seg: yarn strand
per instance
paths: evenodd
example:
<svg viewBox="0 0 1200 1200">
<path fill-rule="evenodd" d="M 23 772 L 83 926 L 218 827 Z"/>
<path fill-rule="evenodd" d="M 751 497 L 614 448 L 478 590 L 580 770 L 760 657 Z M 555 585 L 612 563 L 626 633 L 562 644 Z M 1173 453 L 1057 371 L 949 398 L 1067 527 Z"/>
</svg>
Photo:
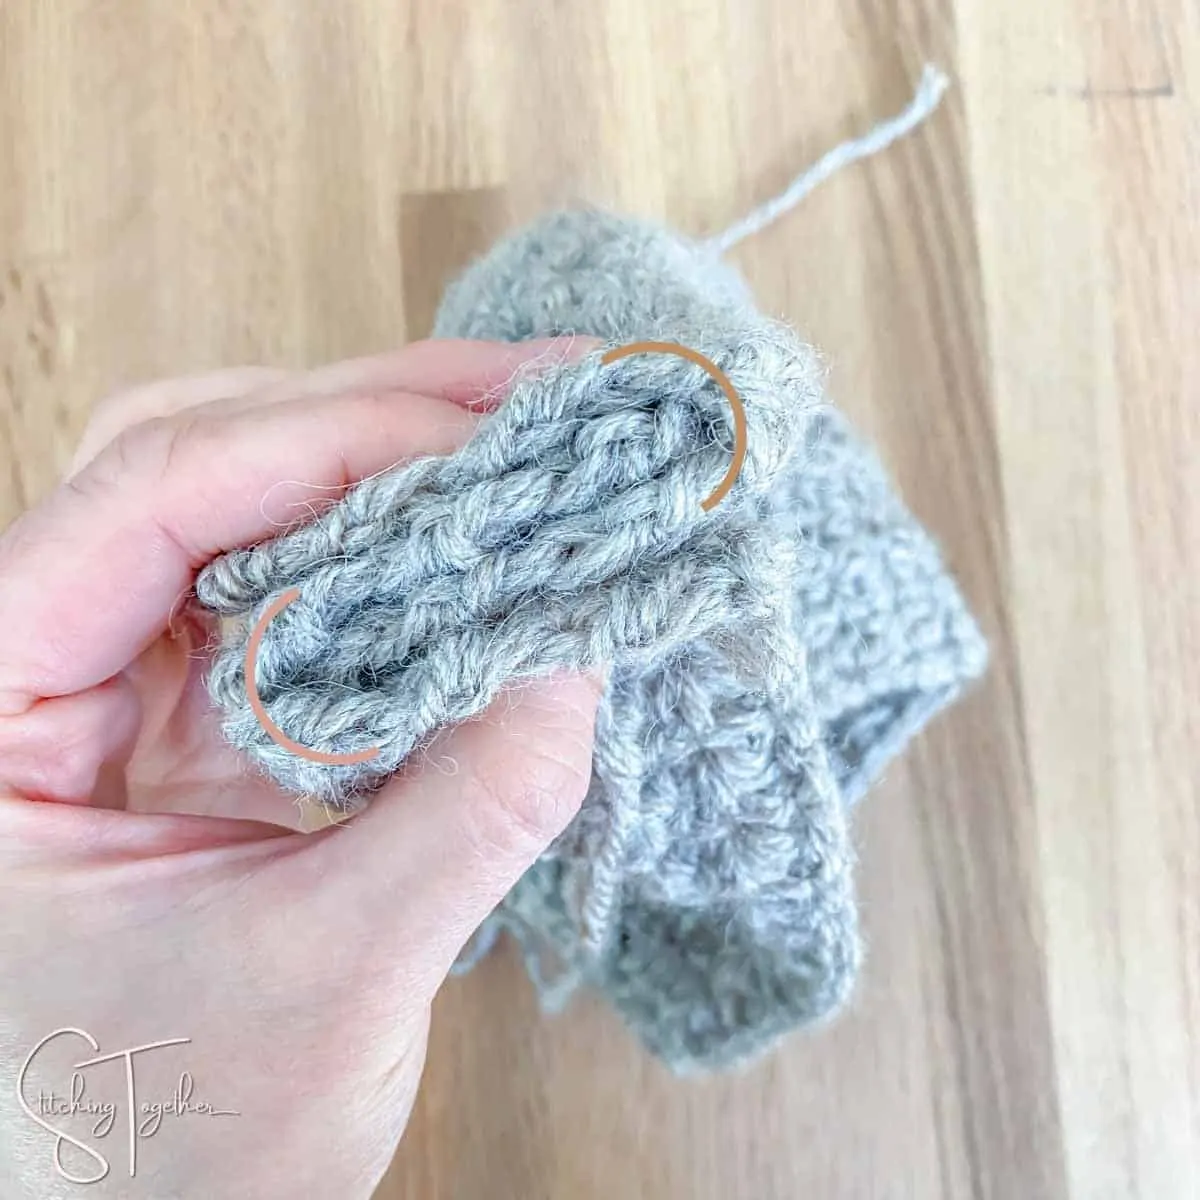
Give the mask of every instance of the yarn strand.
<svg viewBox="0 0 1200 1200">
<path fill-rule="evenodd" d="M 703 246 L 717 256 L 722 255 L 744 240 L 762 231 L 796 207 L 821 184 L 841 170 L 855 162 L 877 154 L 918 127 L 935 111 L 949 84 L 948 76 L 936 67 L 927 63 L 911 102 L 901 113 L 878 124 L 866 134 L 839 144 L 801 174 L 781 193 L 755 209 L 722 232 L 706 240 Z"/>
</svg>

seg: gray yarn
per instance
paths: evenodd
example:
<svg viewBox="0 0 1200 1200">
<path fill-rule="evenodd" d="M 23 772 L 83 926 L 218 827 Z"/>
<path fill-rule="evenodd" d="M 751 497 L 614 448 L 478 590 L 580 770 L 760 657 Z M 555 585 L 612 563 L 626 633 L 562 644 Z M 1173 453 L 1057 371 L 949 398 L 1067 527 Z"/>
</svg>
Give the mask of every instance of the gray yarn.
<svg viewBox="0 0 1200 1200">
<path fill-rule="evenodd" d="M 650 225 L 587 211 L 553 215 L 502 242 L 447 291 L 434 334 L 514 341 L 547 334 L 588 333 L 613 346 L 641 340 L 673 341 L 700 350 L 725 370 L 745 403 L 747 460 L 730 494 L 709 513 L 699 506 L 726 472 L 732 444 L 728 402 L 706 373 L 674 356 L 638 355 L 602 365 L 600 353 L 517 380 L 507 400 L 457 455 L 420 460 L 357 486 L 343 502 L 304 529 L 210 563 L 196 584 L 202 602 L 242 621 L 216 656 L 209 682 L 229 739 L 286 788 L 348 807 L 445 726 L 480 711 L 507 684 L 561 667 L 613 664 L 598 721 L 592 784 L 579 816 L 489 919 L 463 958 L 466 966 L 505 928 L 516 935 L 548 1003 L 560 1003 L 581 982 L 599 988 L 650 1048 L 677 1070 L 718 1067 L 757 1053 L 786 1030 L 832 1013 L 847 997 L 860 960 L 846 810 L 912 734 L 984 667 L 985 647 L 932 543 L 894 496 L 880 467 L 822 398 L 820 361 L 789 330 L 757 314 L 739 277 L 702 246 Z M 276 746 L 249 709 L 242 670 L 248 626 L 289 586 L 302 595 L 269 625 L 257 657 L 256 684 L 274 722 L 309 748 L 342 752 L 380 744 L 379 758 L 356 766 L 322 766 Z"/>
</svg>

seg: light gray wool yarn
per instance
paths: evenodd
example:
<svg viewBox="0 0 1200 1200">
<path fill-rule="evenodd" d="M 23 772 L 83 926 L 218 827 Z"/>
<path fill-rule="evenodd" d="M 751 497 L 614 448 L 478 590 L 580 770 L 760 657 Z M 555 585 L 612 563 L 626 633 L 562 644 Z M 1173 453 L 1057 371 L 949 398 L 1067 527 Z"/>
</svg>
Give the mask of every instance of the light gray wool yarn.
<svg viewBox="0 0 1200 1200">
<path fill-rule="evenodd" d="M 433 334 L 514 341 L 552 334 L 591 334 L 605 344 L 576 363 L 521 374 L 506 400 L 457 455 L 416 461 L 361 484 L 311 525 L 210 563 L 196 584 L 200 600 L 216 612 L 243 619 L 216 655 L 209 682 L 230 739 L 285 788 L 349 806 L 445 726 L 477 713 L 507 685 L 557 668 L 612 663 L 599 718 L 592 783 L 580 815 L 477 933 L 465 961 L 485 951 L 501 928 L 515 934 L 551 1006 L 583 983 L 601 991 L 654 1053 L 678 1071 L 718 1068 L 756 1054 L 789 1029 L 832 1013 L 848 995 L 860 960 L 847 810 L 923 723 L 985 667 L 986 648 L 932 542 L 895 497 L 879 464 L 823 399 L 820 360 L 791 331 L 757 313 L 740 278 L 708 247 L 649 224 L 588 210 L 554 214 L 505 239 L 448 289 Z M 733 440 L 728 400 L 703 369 L 672 355 L 639 354 L 602 364 L 602 349 L 646 339 L 699 349 L 727 373 L 745 405 L 748 453 L 731 493 L 707 513 L 701 506 L 728 469 Z M 243 670 L 247 630 L 282 591 L 297 586 L 301 596 L 268 624 L 255 662 L 258 691 L 274 722 L 303 746 L 340 753 L 380 745 L 378 758 L 352 766 L 315 763 L 276 745 L 249 708 Z"/>
</svg>

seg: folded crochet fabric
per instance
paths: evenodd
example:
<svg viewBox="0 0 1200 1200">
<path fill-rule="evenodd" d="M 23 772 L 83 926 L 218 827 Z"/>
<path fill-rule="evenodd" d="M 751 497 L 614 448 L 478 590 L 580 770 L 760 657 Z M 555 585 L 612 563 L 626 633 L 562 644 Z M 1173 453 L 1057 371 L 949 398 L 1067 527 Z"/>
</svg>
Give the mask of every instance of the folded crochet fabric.
<svg viewBox="0 0 1200 1200">
<path fill-rule="evenodd" d="M 210 609 L 242 618 L 215 658 L 209 682 L 230 739 L 283 786 L 349 807 L 446 725 L 480 712 L 506 685 L 559 668 L 610 662 L 609 688 L 600 708 L 591 788 L 578 818 L 501 905 L 473 944 L 481 952 L 502 927 L 519 937 L 532 973 L 555 1003 L 580 983 L 600 989 L 650 1049 L 678 1070 L 718 1067 L 757 1053 L 788 1029 L 831 1013 L 847 996 L 860 960 L 846 810 L 919 727 L 983 669 L 986 649 L 933 544 L 894 496 L 880 467 L 822 397 L 822 369 L 812 349 L 756 310 L 741 280 L 706 247 L 646 223 L 586 211 L 555 214 L 504 240 L 448 290 L 434 335 L 517 341 L 550 334 L 592 334 L 605 344 L 576 363 L 527 372 L 457 455 L 417 461 L 365 482 L 310 526 L 209 564 L 196 587 Z M 701 505 L 728 471 L 734 440 L 729 400 L 704 369 L 675 355 L 645 352 L 604 363 L 604 350 L 647 339 L 697 349 L 727 374 L 746 411 L 746 458 L 729 494 L 709 510 Z M 267 625 L 255 660 L 257 689 L 272 722 L 304 747 L 338 755 L 378 745 L 377 756 L 359 764 L 318 763 L 278 745 L 251 710 L 243 668 L 249 629 L 288 588 L 300 596 Z"/>
</svg>

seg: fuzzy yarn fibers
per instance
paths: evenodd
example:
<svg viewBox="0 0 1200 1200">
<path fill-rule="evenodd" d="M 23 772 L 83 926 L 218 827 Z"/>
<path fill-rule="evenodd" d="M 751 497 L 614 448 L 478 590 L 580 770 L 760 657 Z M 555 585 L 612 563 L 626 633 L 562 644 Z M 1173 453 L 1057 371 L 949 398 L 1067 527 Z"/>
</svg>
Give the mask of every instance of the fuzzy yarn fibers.
<svg viewBox="0 0 1200 1200">
<path fill-rule="evenodd" d="M 197 582 L 198 597 L 214 611 L 239 619 L 217 656 L 208 681 L 230 740 L 285 788 L 351 806 L 445 726 L 479 712 L 507 685 L 557 669 L 612 664 L 600 714 L 591 787 L 579 816 L 478 932 L 465 960 L 483 954 L 501 928 L 515 934 L 547 1004 L 558 1005 L 580 983 L 600 989 L 649 1048 L 678 1071 L 724 1066 L 759 1052 L 787 1029 L 831 1014 L 847 997 L 860 962 L 847 809 L 920 726 L 984 668 L 985 646 L 933 544 L 898 501 L 877 463 L 823 399 L 820 360 L 790 330 L 758 314 L 740 278 L 708 247 L 641 222 L 584 210 L 553 215 L 504 240 L 448 289 L 434 335 L 514 341 L 551 334 L 593 334 L 605 345 L 578 362 L 520 376 L 505 402 L 454 456 L 419 460 L 361 484 L 311 525 L 210 563 Z M 707 512 L 701 505 L 727 472 L 734 443 L 729 402 L 701 367 L 670 354 L 636 354 L 604 364 L 603 350 L 647 339 L 698 349 L 726 373 L 744 403 L 747 431 L 745 463 L 728 496 Z M 268 736 L 249 705 L 243 668 L 248 628 L 289 587 L 301 594 L 268 625 L 256 658 L 256 687 L 271 718 L 288 736 L 313 750 L 342 753 L 380 746 L 374 760 L 327 765 L 292 754 Z"/>
</svg>

